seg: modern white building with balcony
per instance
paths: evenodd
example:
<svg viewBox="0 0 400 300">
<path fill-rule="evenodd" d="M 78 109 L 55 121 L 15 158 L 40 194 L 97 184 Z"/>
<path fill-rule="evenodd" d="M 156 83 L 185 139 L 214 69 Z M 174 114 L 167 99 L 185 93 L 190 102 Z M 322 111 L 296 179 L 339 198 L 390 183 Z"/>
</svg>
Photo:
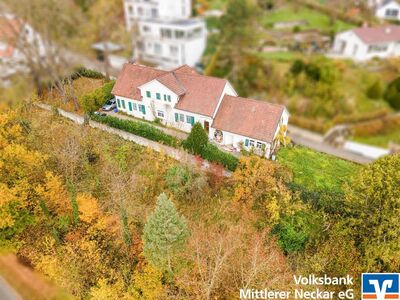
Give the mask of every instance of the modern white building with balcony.
<svg viewBox="0 0 400 300">
<path fill-rule="evenodd" d="M 134 58 L 140 61 L 154 64 L 162 68 L 167 69 L 173 68 L 185 64 L 193 67 L 199 62 L 206 47 L 207 35 L 207 29 L 204 20 L 195 18 L 190 18 L 192 9 L 191 4 L 191 0 L 124 0 L 126 22 L 128 30 L 133 31 L 135 36 L 134 49 Z"/>
</svg>

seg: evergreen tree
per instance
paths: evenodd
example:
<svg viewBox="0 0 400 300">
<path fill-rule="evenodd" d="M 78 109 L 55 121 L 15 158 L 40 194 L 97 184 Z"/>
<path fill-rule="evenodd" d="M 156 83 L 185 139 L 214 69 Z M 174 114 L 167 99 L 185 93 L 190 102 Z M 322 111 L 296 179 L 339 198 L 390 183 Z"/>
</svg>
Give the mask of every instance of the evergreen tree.
<svg viewBox="0 0 400 300">
<path fill-rule="evenodd" d="M 399 77 L 389 84 L 385 92 L 384 98 L 390 105 L 392 107 L 397 110 L 400 110 L 400 77 Z"/>
<path fill-rule="evenodd" d="M 144 254 L 147 260 L 154 266 L 161 269 L 167 269 L 171 270 L 171 261 L 176 253 L 183 248 L 188 237 L 189 233 L 185 219 L 179 215 L 173 203 L 169 199 L 163 192 L 158 198 L 157 205 L 155 211 L 150 215 L 144 228 L 143 240 L 144 242 Z"/>
<path fill-rule="evenodd" d="M 201 154 L 202 150 L 206 146 L 208 142 L 208 138 L 207 134 L 203 128 L 200 123 L 195 123 L 193 127 L 190 134 L 186 140 L 185 140 L 183 145 L 185 149 L 189 150 L 191 153 L 196 154 Z"/>
<path fill-rule="evenodd" d="M 383 95 L 384 91 L 384 87 L 382 81 L 378 80 L 377 80 L 368 88 L 367 93 L 368 98 L 373 99 L 381 99 Z"/>
</svg>

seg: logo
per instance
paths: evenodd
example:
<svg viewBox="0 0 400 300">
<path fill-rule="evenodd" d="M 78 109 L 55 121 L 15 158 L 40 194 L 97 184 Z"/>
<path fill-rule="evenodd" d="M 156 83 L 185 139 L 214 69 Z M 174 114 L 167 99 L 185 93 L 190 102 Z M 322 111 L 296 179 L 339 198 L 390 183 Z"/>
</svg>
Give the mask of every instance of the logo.
<svg viewBox="0 0 400 300">
<path fill-rule="evenodd" d="M 391 299 L 392 300 L 400 300 L 400 292 L 399 288 L 400 274 L 392 273 L 362 273 L 362 300 L 372 299 L 381 300 Z"/>
</svg>

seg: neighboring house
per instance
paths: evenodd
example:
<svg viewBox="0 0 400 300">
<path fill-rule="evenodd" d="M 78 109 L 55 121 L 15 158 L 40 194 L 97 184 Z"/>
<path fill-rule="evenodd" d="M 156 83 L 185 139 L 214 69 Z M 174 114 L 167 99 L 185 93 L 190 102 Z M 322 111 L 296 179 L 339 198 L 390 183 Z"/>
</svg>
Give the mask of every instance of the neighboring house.
<svg viewBox="0 0 400 300">
<path fill-rule="evenodd" d="M 188 19 L 186 20 L 148 20 L 139 22 L 139 37 L 137 40 L 135 51 L 135 57 L 142 61 L 147 61 L 161 66 L 166 69 L 173 68 L 185 64 L 190 66 L 194 66 L 200 61 L 206 46 L 206 42 L 205 38 L 207 31 L 205 24 L 202 20 L 194 19 Z"/>
<path fill-rule="evenodd" d="M 389 1 L 384 1 L 379 5 L 376 7 L 375 12 L 375 16 L 378 18 L 388 20 L 400 20 L 400 5 L 397 1 L 393 0 L 387 0 Z"/>
<path fill-rule="evenodd" d="M 27 69 L 24 67 L 25 55 L 20 49 L 24 48 L 28 50 L 29 45 L 33 45 L 38 49 L 39 54 L 45 56 L 45 49 L 40 35 L 34 31 L 30 25 L 21 21 L 13 15 L 9 14 L 0 14 L 0 78 L 5 79 L 19 72 L 23 72 Z"/>
<path fill-rule="evenodd" d="M 150 1 L 136 0 L 125 0 L 124 3 L 127 28 L 133 31 L 134 39 L 134 58 L 140 61 L 148 62 L 166 69 L 174 68 L 183 64 L 194 66 L 199 62 L 206 47 L 207 35 L 207 29 L 204 20 L 195 18 L 190 18 L 192 9 L 190 0 L 154 0 Z"/>
<path fill-rule="evenodd" d="M 117 80 L 112 92 L 117 100 L 117 105 L 120 110 L 132 116 L 150 121 L 158 119 L 165 125 L 171 126 L 186 132 L 190 132 L 194 124 L 198 122 L 202 125 L 211 140 L 218 144 L 229 147 L 233 151 L 239 151 L 242 147 L 247 150 L 254 149 L 256 153 L 270 157 L 276 149 L 279 143 L 277 139 L 281 126 L 288 124 L 289 114 L 284 106 L 238 97 L 236 92 L 227 80 L 201 75 L 189 66 L 185 65 L 172 71 L 164 71 L 135 64 L 125 64 L 123 69 Z"/>
<path fill-rule="evenodd" d="M 334 57 L 353 59 L 355 61 L 366 61 L 375 58 L 385 58 L 399 56 L 400 54 L 400 26 L 390 25 L 385 26 L 373 27 L 364 27 L 350 30 L 336 35 L 333 47 L 330 55 Z"/>
<path fill-rule="evenodd" d="M 124 0 L 124 5 L 126 25 L 128 30 L 133 29 L 137 20 L 144 20 L 149 19 L 164 20 L 185 19 L 189 19 L 192 13 L 191 0 Z"/>
</svg>

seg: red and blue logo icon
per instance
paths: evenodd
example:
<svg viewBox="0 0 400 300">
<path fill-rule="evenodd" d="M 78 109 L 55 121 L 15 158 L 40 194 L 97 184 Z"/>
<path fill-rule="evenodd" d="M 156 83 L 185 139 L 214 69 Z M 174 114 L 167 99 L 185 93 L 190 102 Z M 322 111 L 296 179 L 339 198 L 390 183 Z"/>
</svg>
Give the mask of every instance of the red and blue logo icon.
<svg viewBox="0 0 400 300">
<path fill-rule="evenodd" d="M 395 300 L 400 300 L 400 290 L 399 288 L 400 274 L 396 273 L 362 273 L 362 300 L 371 300 L 369 299 L 384 300 L 388 299 Z"/>
</svg>

